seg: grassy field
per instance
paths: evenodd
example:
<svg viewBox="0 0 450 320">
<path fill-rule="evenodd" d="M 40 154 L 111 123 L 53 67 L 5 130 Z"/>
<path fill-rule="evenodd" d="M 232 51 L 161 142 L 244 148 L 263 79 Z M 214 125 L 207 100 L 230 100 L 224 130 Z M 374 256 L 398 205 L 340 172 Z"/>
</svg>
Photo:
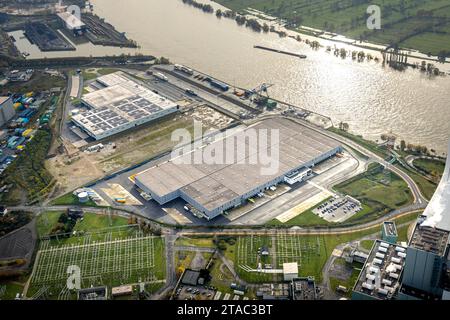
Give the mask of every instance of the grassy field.
<svg viewBox="0 0 450 320">
<path fill-rule="evenodd" d="M 412 203 L 413 199 L 412 195 L 406 183 L 397 175 L 389 171 L 383 170 L 382 166 L 378 164 L 370 164 L 368 171 L 338 185 L 334 187 L 339 193 L 350 195 L 358 199 L 358 200 L 367 207 L 365 209 L 349 219 L 349 221 L 360 221 L 365 220 L 369 217 L 374 218 L 381 216 L 393 210 L 406 205 Z"/>
<path fill-rule="evenodd" d="M 22 293 L 24 288 L 23 287 L 23 286 L 17 283 L 9 282 L 0 282 L 0 300 L 13 300 L 16 296 L 17 293 Z"/>
<path fill-rule="evenodd" d="M 211 238 L 193 238 L 181 237 L 176 240 L 175 245 L 178 246 L 190 246 L 207 247 L 211 248 L 215 247 L 215 245 L 212 240 Z"/>
<path fill-rule="evenodd" d="M 336 288 L 340 285 L 345 287 L 348 291 L 344 296 L 348 298 L 350 298 L 352 289 L 354 286 L 357 280 L 362 267 L 361 264 L 355 263 L 354 262 L 351 266 L 352 269 L 350 277 L 344 280 L 345 279 L 340 279 L 333 277 L 329 278 L 332 291 L 336 291 Z"/>
<path fill-rule="evenodd" d="M 83 80 L 86 81 L 93 80 L 97 78 L 99 74 L 91 72 L 83 71 L 82 76 L 83 74 Z"/>
<path fill-rule="evenodd" d="M 434 176 L 442 176 L 443 173 L 445 168 L 445 163 L 444 161 L 428 159 L 423 159 L 419 158 L 419 159 L 414 160 L 413 165 L 414 163 L 414 166 L 427 173 Z"/>
<path fill-rule="evenodd" d="M 360 242 L 360 246 L 365 249 L 367 250 L 371 250 L 372 247 L 374 242 L 373 240 L 363 240 L 361 241 Z"/>
<path fill-rule="evenodd" d="M 31 279 L 31 285 L 27 295 L 31 297 L 43 288 L 47 288 L 47 299 L 74 299 L 73 293 L 66 289 L 67 270 L 68 266 L 75 265 L 80 267 L 81 273 L 81 288 L 100 285 L 106 285 L 110 287 L 126 284 L 134 284 L 140 281 L 151 283 L 165 278 L 164 242 L 161 237 L 145 235 L 134 227 L 123 226 L 116 228 L 110 228 L 101 232 L 87 232 L 80 236 L 59 240 L 45 240 L 41 241 Z M 102 227 L 104 225 L 97 221 L 92 223 L 92 228 Z M 73 238 L 78 241 L 66 241 Z"/>
<path fill-rule="evenodd" d="M 216 0 L 216 2 L 236 11 L 243 12 L 250 7 L 264 12 L 270 15 L 286 19 L 291 29 L 295 29 L 301 25 L 338 33 L 356 39 L 365 39 L 371 42 L 386 44 L 398 44 L 403 47 L 413 48 L 426 53 L 438 54 L 443 50 L 450 56 L 450 3 L 446 0 L 430 0 L 426 1 L 416 0 L 409 1 L 397 0 L 375 0 L 370 2 L 346 0 L 339 1 L 319 0 L 314 1 L 306 0 Z M 367 17 L 366 12 L 369 5 L 379 5 L 381 10 L 381 30 L 368 30 L 367 25 Z"/>
<path fill-rule="evenodd" d="M 236 241 L 225 241 L 227 247 L 222 251 L 225 257 L 234 263 L 235 270 L 242 279 L 250 283 L 261 283 L 281 280 L 281 276 L 245 271 L 247 266 L 252 269 L 256 269 L 259 262 L 266 264 L 271 264 L 273 268 L 280 268 L 284 262 L 299 262 L 299 276 L 314 276 L 319 283 L 322 279 L 322 269 L 330 255 L 337 245 L 359 239 L 377 233 L 381 236 L 381 226 L 376 226 L 365 230 L 347 234 L 325 235 L 318 236 L 314 235 L 308 235 L 288 236 L 281 233 L 275 237 L 255 235 L 241 236 L 235 238 Z M 397 225 L 415 221 L 419 213 L 411 213 L 395 219 L 393 219 Z M 266 257 L 259 257 L 258 253 L 258 249 L 264 246 L 268 247 L 270 254 Z M 222 278 L 222 286 L 226 286 L 228 280 Z M 368 247 L 370 243 L 363 240 L 364 245 Z"/>
<path fill-rule="evenodd" d="M 124 226 L 128 224 L 128 220 L 126 218 L 115 215 L 113 215 L 110 217 L 107 215 L 102 215 L 91 213 L 86 213 L 84 217 L 83 221 L 78 221 L 74 228 L 75 231 L 81 231 L 88 232 L 96 230 L 101 229 Z"/>
<path fill-rule="evenodd" d="M 36 226 L 38 234 L 39 237 L 46 236 L 50 234 L 52 229 L 55 227 L 61 214 L 61 212 L 44 212 L 38 216 L 36 222 Z"/>
<path fill-rule="evenodd" d="M 419 174 L 415 171 L 407 169 L 397 164 L 395 166 L 404 171 L 411 177 L 418 186 L 420 190 L 424 197 L 430 200 L 434 193 L 438 185 L 434 183 L 426 179 L 426 178 Z"/>
<path fill-rule="evenodd" d="M 115 215 L 105 215 L 86 212 L 84 215 L 83 220 L 78 219 L 73 229 L 77 233 L 81 235 L 89 232 L 91 237 L 102 240 L 104 235 L 102 231 L 114 228 L 118 230 L 123 227 L 128 225 L 128 219 Z M 51 232 L 58 223 L 58 220 L 62 213 L 54 211 L 52 212 L 44 212 L 37 217 L 36 226 L 39 237 L 45 237 L 51 235 Z M 79 243 L 82 239 L 82 237 L 75 237 L 73 236 L 68 238 L 63 238 L 58 241 L 58 244 L 65 243 Z M 123 232 L 121 232 L 120 237 L 125 237 L 134 234 L 134 230 L 129 230 L 125 228 Z M 114 233 L 117 237 L 119 233 L 118 231 Z"/>
<path fill-rule="evenodd" d="M 32 91 L 37 92 L 48 90 L 55 87 L 63 88 L 66 86 L 66 82 L 63 78 L 49 75 L 44 73 L 40 71 L 36 71 L 32 78 L 27 82 L 11 82 L 5 85 L 0 87 L 0 95 L 7 95 L 9 91 L 14 93 L 21 92 L 28 92 Z"/>
<path fill-rule="evenodd" d="M 408 230 L 412 222 L 409 224 L 407 224 L 403 226 L 397 228 L 398 236 L 398 242 L 408 242 Z"/>
<path fill-rule="evenodd" d="M 78 197 L 77 197 L 71 193 L 68 193 L 52 201 L 51 202 L 52 205 L 75 205 L 88 206 L 92 207 L 93 206 L 97 206 L 97 205 L 94 201 L 90 200 L 84 203 L 79 202 Z"/>
<path fill-rule="evenodd" d="M 329 127 L 328 130 L 340 135 L 353 141 L 372 152 L 383 158 L 385 158 L 388 156 L 388 152 L 386 148 L 378 146 L 375 142 L 368 140 L 365 139 L 361 136 L 352 134 L 334 127 Z"/>
<path fill-rule="evenodd" d="M 239 237 L 235 247 L 227 249 L 235 251 L 235 267 L 237 272 L 242 279 L 252 283 L 270 282 L 274 280 L 281 280 L 281 275 L 275 276 L 268 274 L 253 272 L 247 272 L 240 266 L 248 266 L 253 269 L 257 269 L 257 264 L 260 260 L 256 250 L 263 244 L 267 245 L 269 249 L 270 255 L 261 259 L 262 264 L 271 264 L 273 268 L 282 268 L 283 262 L 299 262 L 299 276 L 314 276 L 319 283 L 322 278 L 322 269 L 333 250 L 337 245 L 363 236 L 362 232 L 354 234 L 327 236 L 291 236 L 279 235 L 273 238 L 266 236 L 257 236 Z M 367 234 L 377 232 L 379 228 L 374 228 L 369 230 Z"/>
</svg>

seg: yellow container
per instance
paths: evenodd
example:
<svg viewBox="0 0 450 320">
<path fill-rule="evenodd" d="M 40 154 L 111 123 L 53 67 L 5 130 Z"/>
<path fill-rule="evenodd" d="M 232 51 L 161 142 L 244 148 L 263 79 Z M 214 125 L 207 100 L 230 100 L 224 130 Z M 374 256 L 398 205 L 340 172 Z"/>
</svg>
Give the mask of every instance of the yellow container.
<svg viewBox="0 0 450 320">
<path fill-rule="evenodd" d="M 33 129 L 28 129 L 26 130 L 22 133 L 23 138 L 24 137 L 29 137 L 33 131 Z"/>
</svg>

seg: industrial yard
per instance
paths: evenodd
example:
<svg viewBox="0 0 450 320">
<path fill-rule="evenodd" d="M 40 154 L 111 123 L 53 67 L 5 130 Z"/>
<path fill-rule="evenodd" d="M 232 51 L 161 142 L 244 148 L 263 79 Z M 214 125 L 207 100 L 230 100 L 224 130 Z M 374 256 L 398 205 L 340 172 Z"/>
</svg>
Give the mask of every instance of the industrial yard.
<svg viewBox="0 0 450 320">
<path fill-rule="evenodd" d="M 262 113 L 271 116 L 273 112 L 272 108 L 255 98 L 255 94 L 237 89 L 230 92 L 231 86 L 186 67 L 178 65 L 152 67 L 146 71 L 104 69 L 88 69 L 72 77 L 79 88 L 73 87 L 66 111 L 70 120 L 64 123 L 62 132 L 65 148 L 69 151 L 47 160 L 47 167 L 58 180 L 58 193 L 71 192 L 81 185 L 90 184 L 92 189 L 101 200 L 98 205 L 120 205 L 166 223 L 185 224 L 207 224 L 213 217 L 216 223 L 249 224 L 261 224 L 277 218 L 285 222 L 292 219 L 308 208 L 307 202 L 316 205 L 330 195 L 334 195 L 326 181 L 341 181 L 343 177 L 355 175 L 364 167 L 362 159 L 355 159 L 352 154 L 332 156 L 343 151 L 339 144 L 292 120 L 274 119 L 256 122 L 252 118 Z M 221 199 L 221 204 L 204 207 L 208 201 L 190 200 L 189 178 L 175 184 L 179 187 L 168 192 L 172 194 L 168 199 L 152 189 L 155 183 L 145 177 L 157 167 L 160 172 L 168 164 L 158 165 L 169 159 L 169 153 L 175 145 L 170 136 L 177 129 L 185 129 L 192 135 L 194 131 L 194 121 L 200 122 L 204 131 L 212 132 L 217 138 L 220 131 L 231 128 L 237 132 L 245 133 L 246 128 L 258 129 L 282 128 L 281 133 L 283 144 L 280 155 L 281 171 L 266 177 L 265 181 L 234 183 L 243 190 L 236 193 L 230 184 L 227 200 Z M 158 108 L 155 97 L 174 110 L 169 115 L 142 117 L 141 112 L 138 120 L 132 119 L 134 108 Z M 184 168 L 180 172 L 197 171 L 205 180 L 226 170 L 231 182 L 245 175 L 235 172 L 239 168 L 249 173 L 245 167 L 223 166 L 203 174 L 197 169 Z M 302 120 L 312 118 L 312 113 L 291 112 L 292 108 L 281 103 L 276 106 L 287 115 Z M 307 175 L 308 183 L 300 182 L 307 178 L 300 171 L 311 166 L 317 166 Z M 296 179 L 286 183 L 285 176 L 288 172 Z M 297 152 L 293 151 L 294 141 L 298 141 Z M 162 179 L 166 184 L 174 179 L 166 177 Z M 210 197 L 218 197 L 214 192 L 210 192 Z M 77 203 L 76 198 L 69 203 Z"/>
<path fill-rule="evenodd" d="M 8 19 L 5 19 L 0 26 L 0 36 L 5 39 L 0 47 L 0 51 L 9 57 L 21 59 L 28 59 L 31 53 L 15 46 L 18 41 L 22 41 L 22 37 L 26 38 L 28 46 L 36 46 L 40 52 L 53 52 L 76 51 L 79 44 L 89 43 L 93 46 L 100 46 L 130 48 L 136 48 L 137 44 L 123 33 L 118 31 L 110 24 L 100 17 L 94 14 L 88 9 L 83 9 L 81 20 L 69 12 L 64 11 L 63 8 L 55 8 L 52 13 L 28 16 L 12 15 L 7 15 Z"/>
</svg>

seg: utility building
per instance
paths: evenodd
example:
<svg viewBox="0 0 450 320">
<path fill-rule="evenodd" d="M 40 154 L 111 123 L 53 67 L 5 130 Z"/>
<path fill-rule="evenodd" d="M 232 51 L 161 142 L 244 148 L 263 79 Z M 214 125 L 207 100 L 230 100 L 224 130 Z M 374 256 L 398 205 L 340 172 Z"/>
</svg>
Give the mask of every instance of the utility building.
<svg viewBox="0 0 450 320">
<path fill-rule="evenodd" d="M 382 228 L 382 240 L 388 242 L 392 244 L 396 244 L 397 243 L 398 235 L 395 223 L 391 221 L 387 221 L 383 223 Z"/>
<path fill-rule="evenodd" d="M 60 19 L 64 25 L 65 28 L 70 31 L 76 36 L 78 36 L 82 35 L 86 32 L 87 28 L 85 24 L 78 17 L 73 14 L 69 12 L 61 12 L 63 13 L 58 13 L 57 15 Z"/>
<path fill-rule="evenodd" d="M 400 299 L 422 299 L 433 300 L 446 299 L 450 293 L 450 255 L 449 251 L 450 231 L 450 145 L 444 173 L 436 191 L 423 214 L 418 220 L 407 250 L 407 255 L 402 283 L 402 287 L 399 296 Z"/>
<path fill-rule="evenodd" d="M 291 281 L 294 279 L 298 278 L 298 264 L 297 262 L 293 262 L 291 263 L 283 263 L 283 277 L 284 281 Z"/>
<path fill-rule="evenodd" d="M 0 97 L 0 127 L 1 127 L 14 117 L 15 113 L 15 112 L 12 99 L 9 97 Z"/>
<path fill-rule="evenodd" d="M 374 244 L 368 258 L 363 267 L 352 291 L 352 300 L 385 300 L 394 299 L 401 285 L 400 281 L 405 262 L 406 254 L 406 248 L 388 243 L 388 242 L 377 240 Z"/>
</svg>

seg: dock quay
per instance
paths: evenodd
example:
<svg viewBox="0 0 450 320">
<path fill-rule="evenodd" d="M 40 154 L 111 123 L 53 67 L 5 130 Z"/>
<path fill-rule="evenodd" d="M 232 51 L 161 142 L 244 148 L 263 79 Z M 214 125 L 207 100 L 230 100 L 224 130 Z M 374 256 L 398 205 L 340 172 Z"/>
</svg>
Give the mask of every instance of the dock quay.
<svg viewBox="0 0 450 320">
<path fill-rule="evenodd" d="M 165 68 L 155 67 L 155 70 L 161 71 L 166 73 L 183 81 L 203 90 L 212 94 L 216 95 L 220 95 L 221 98 L 227 101 L 236 105 L 241 108 L 246 110 L 252 113 L 257 114 L 262 113 L 259 109 L 252 107 L 238 99 L 223 93 L 203 84 L 188 77 L 186 77 L 179 73 Z M 221 112 L 223 113 L 226 111 L 222 110 Z M 235 118 L 235 116 L 232 117 Z"/>
</svg>

